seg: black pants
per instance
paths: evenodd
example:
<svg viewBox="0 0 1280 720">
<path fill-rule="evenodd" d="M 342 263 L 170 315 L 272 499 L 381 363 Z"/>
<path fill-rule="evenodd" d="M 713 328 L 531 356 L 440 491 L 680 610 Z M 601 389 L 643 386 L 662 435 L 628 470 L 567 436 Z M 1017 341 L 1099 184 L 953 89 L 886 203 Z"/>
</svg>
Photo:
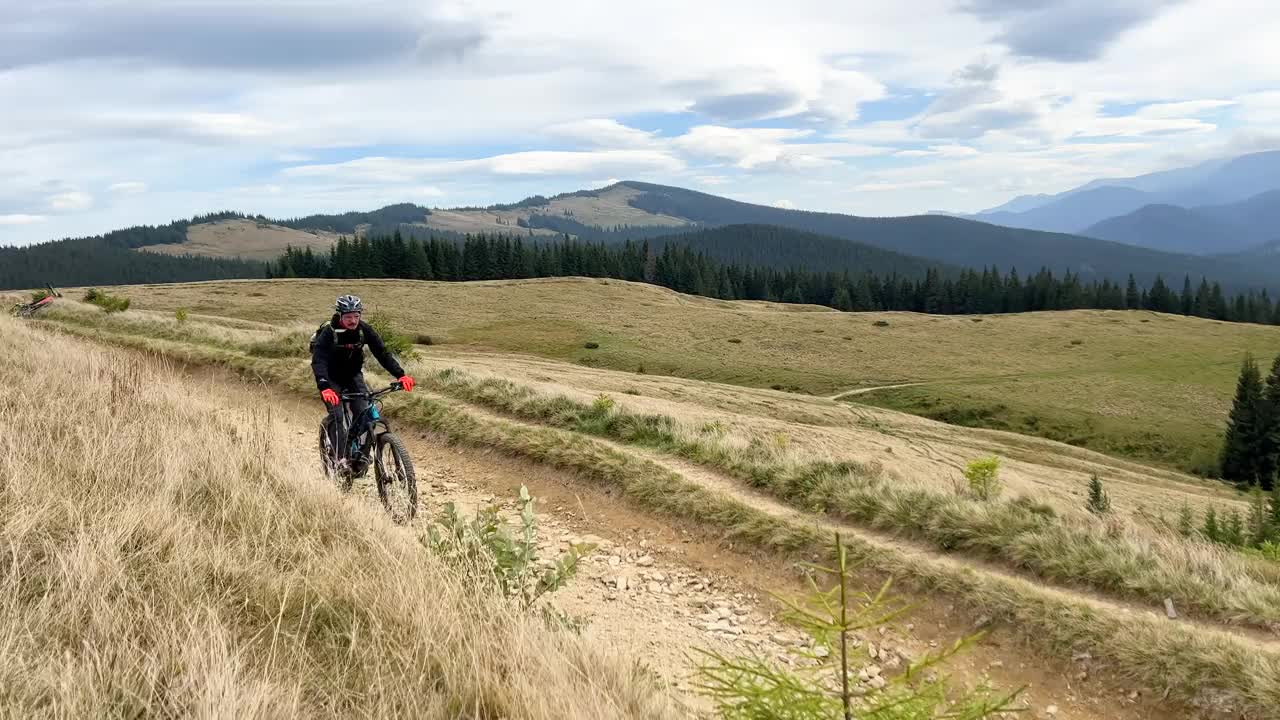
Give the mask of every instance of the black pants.
<svg viewBox="0 0 1280 720">
<path fill-rule="evenodd" d="M 356 424 L 370 404 L 364 397 L 340 402 L 337 406 L 330 407 L 327 420 L 330 439 L 336 451 L 336 460 L 349 459 L 349 439 L 342 420 L 343 405 L 349 408 L 352 420 L 351 437 L 357 437 L 363 428 Z M 330 379 L 331 388 L 340 395 L 347 393 L 367 393 L 368 389 L 362 374 L 358 374 L 351 379 Z"/>
</svg>

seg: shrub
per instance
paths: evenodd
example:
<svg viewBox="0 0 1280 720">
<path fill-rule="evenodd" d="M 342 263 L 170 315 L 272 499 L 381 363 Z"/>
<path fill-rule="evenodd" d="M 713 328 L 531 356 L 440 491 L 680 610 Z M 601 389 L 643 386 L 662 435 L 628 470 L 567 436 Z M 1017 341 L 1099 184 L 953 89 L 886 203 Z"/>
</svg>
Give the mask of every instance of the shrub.
<svg viewBox="0 0 1280 720">
<path fill-rule="evenodd" d="M 130 300 L 122 297 L 111 295 L 96 288 L 90 288 L 84 295 L 83 300 L 88 303 L 96 305 L 108 313 L 118 312 L 122 312 L 128 309 L 130 305 Z"/>
<path fill-rule="evenodd" d="M 1085 342 L 1082 340 L 1078 339 L 1074 339 L 1070 341 L 1070 345 L 1074 346 L 1078 346 L 1083 344 Z"/>
<path fill-rule="evenodd" d="M 485 570 L 489 579 L 504 596 L 518 598 L 525 609 L 531 608 L 542 595 L 559 589 L 576 573 L 580 558 L 595 548 L 593 544 L 578 544 L 554 561 L 545 564 L 539 557 L 533 501 L 526 486 L 522 485 L 519 492 L 520 522 L 518 537 L 513 537 L 494 505 L 479 509 L 472 520 L 461 518 L 454 503 L 448 503 L 442 514 L 428 529 L 425 543 L 440 556 L 467 569 L 479 567 Z M 539 567 L 547 568 L 539 574 Z"/>
<path fill-rule="evenodd" d="M 591 350 L 598 349 L 600 346 L 598 342 L 593 341 L 589 341 L 584 344 L 583 348 Z"/>
<path fill-rule="evenodd" d="M 999 478 L 999 458 L 995 456 L 974 460 L 967 464 L 962 473 L 968 484 L 970 494 L 981 500 L 989 500 L 998 496 L 1002 488 Z"/>
<path fill-rule="evenodd" d="M 878 327 L 887 327 L 891 324 L 885 320 L 878 320 L 873 323 L 873 326 Z"/>
<path fill-rule="evenodd" d="M 1104 488 L 1100 476 L 1095 473 L 1091 475 L 1088 491 L 1088 499 L 1086 505 L 1087 510 L 1096 515 L 1104 515 L 1110 511 L 1110 502 L 1109 497 Z"/>
<path fill-rule="evenodd" d="M 380 313 L 369 313 L 363 318 L 378 334 L 382 339 L 387 350 L 403 360 L 415 359 L 416 355 L 411 337 L 399 333 L 388 317 Z"/>
<path fill-rule="evenodd" d="M 38 302 L 49 296 L 50 292 L 47 290 L 36 290 L 31 293 L 32 302 Z"/>
<path fill-rule="evenodd" d="M 605 415 L 611 412 L 614 408 L 616 404 L 613 398 L 606 394 L 600 394 L 594 400 L 592 404 L 592 412 L 598 415 Z"/>
<path fill-rule="evenodd" d="M 189 316 L 188 310 L 184 307 L 181 307 L 175 310 L 175 320 L 179 323 L 184 323 L 188 320 Z"/>
<path fill-rule="evenodd" d="M 429 346 L 435 345 L 438 341 L 433 336 L 426 334 L 417 334 L 414 338 L 415 343 L 420 345 Z"/>
<path fill-rule="evenodd" d="M 271 358 L 305 357 L 309 355 L 309 335 L 303 332 L 293 331 L 275 335 L 269 339 L 249 344 L 245 350 L 251 356 Z"/>
<path fill-rule="evenodd" d="M 732 338 L 727 340 L 729 341 L 727 342 L 734 344 L 741 344 L 743 340 L 736 338 Z"/>
<path fill-rule="evenodd" d="M 1194 531 L 1194 523 L 1191 509 L 1188 503 L 1185 501 L 1180 511 L 1178 525 L 1178 532 L 1183 538 L 1190 538 Z"/>
</svg>

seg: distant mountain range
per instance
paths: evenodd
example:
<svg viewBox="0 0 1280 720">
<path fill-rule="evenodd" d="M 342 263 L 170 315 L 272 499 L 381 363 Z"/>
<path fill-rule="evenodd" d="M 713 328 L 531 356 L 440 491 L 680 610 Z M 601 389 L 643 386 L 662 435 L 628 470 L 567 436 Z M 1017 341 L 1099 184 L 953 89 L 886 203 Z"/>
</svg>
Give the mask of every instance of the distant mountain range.
<svg viewBox="0 0 1280 720">
<path fill-rule="evenodd" d="M 1233 254 L 1280 237 L 1280 150 L 1253 154 L 1129 178 L 1096 180 L 1061 194 L 1020 196 L 1000 206 L 966 217 L 1009 227 L 1077 234 L 1160 250 L 1201 255 Z"/>
<path fill-rule="evenodd" d="M 1276 153 L 1123 181 L 1139 187 L 1099 184 L 1053 198 L 1024 198 L 1005 206 L 1031 209 L 988 213 L 982 221 L 935 214 L 879 218 L 787 209 L 748 203 L 682 188 L 627 180 L 602 188 L 479 208 L 431 209 L 405 203 L 376 210 L 278 220 L 229 212 L 155 228 L 131 228 L 95 237 L 61 241 L 24 248 L 0 248 L 0 288 L 66 284 L 111 284 L 117 275 L 136 281 L 164 281 L 163 268 L 150 259 L 146 273 L 125 273 L 130 255 L 144 249 L 180 260 L 184 257 L 269 259 L 280 242 L 323 251 L 336 235 L 389 234 L 398 230 L 405 236 L 457 239 L 468 233 L 519 234 L 534 242 L 567 234 L 585 240 L 610 243 L 630 239 L 691 244 L 722 261 L 800 268 L 921 274 L 925 268 L 1015 268 L 1026 277 L 1046 267 L 1056 273 L 1072 272 L 1087 281 L 1106 279 L 1124 283 L 1131 274 L 1145 287 L 1159 275 L 1176 285 L 1184 275 L 1218 281 L 1229 291 L 1280 287 L 1280 254 L 1261 248 L 1278 213 L 1275 193 L 1189 208 L 1140 202 L 1156 193 L 1182 193 L 1197 183 L 1213 198 L 1247 192 L 1263 181 L 1257 169 L 1280 158 Z M 1095 219 L 1082 229 L 1093 236 L 998 225 L 985 218 L 1030 215 Z M 262 265 L 218 266 L 218 272 L 259 273 Z M 1218 239 L 1210 256 L 1203 240 L 1210 235 Z"/>
</svg>

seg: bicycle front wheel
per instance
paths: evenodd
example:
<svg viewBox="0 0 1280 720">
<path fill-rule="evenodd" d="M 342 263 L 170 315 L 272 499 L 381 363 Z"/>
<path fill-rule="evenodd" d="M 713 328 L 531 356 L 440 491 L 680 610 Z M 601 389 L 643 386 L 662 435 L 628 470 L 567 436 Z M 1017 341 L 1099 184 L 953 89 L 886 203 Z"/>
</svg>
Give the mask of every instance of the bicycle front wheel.
<svg viewBox="0 0 1280 720">
<path fill-rule="evenodd" d="M 384 432 L 377 437 L 375 465 L 375 476 L 378 493 L 384 507 L 396 522 L 403 523 L 410 521 L 416 516 L 418 500 L 415 471 L 410 457 L 401 440 L 391 432 Z"/>
</svg>

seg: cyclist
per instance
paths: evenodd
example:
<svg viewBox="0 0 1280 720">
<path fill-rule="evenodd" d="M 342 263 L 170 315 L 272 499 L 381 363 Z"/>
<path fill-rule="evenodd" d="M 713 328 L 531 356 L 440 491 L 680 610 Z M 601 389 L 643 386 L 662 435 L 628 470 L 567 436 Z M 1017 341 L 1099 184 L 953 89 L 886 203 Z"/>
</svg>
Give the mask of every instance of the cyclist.
<svg viewBox="0 0 1280 720">
<path fill-rule="evenodd" d="M 387 350 L 381 338 L 371 326 L 362 320 L 363 306 L 360 298 L 353 295 L 344 295 L 337 298 L 332 318 L 318 329 L 311 343 L 312 355 L 311 365 L 321 396 L 330 411 L 327 420 L 332 445 L 337 451 L 336 462 L 346 462 L 348 440 L 343 431 L 341 394 L 346 393 L 368 393 L 362 370 L 364 358 L 363 347 L 367 345 L 374 356 L 385 370 L 398 379 L 405 391 L 412 391 L 414 381 Z M 347 400 L 354 417 L 360 417 L 369 404 L 366 398 Z M 352 434 L 358 437 L 363 428 L 351 428 Z"/>
</svg>

